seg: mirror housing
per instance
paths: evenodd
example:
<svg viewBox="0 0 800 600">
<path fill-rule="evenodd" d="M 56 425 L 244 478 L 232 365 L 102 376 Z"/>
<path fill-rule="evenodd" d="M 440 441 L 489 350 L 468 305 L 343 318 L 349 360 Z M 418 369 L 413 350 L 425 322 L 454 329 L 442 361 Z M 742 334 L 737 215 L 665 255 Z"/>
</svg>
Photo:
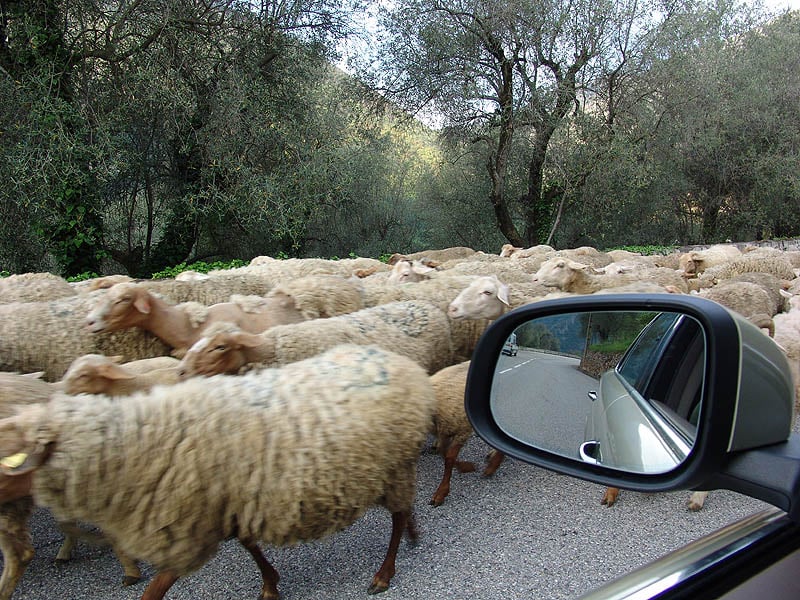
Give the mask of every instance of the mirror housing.
<svg viewBox="0 0 800 600">
<path fill-rule="evenodd" d="M 538 302 L 520 307 L 500 317 L 484 332 L 473 354 L 466 387 L 465 404 L 467 415 L 477 434 L 490 445 L 510 456 L 541 467 L 609 486 L 649 492 L 683 489 L 729 489 L 762 499 L 800 518 L 800 437 L 791 434 L 794 415 L 795 390 L 786 356 L 770 338 L 744 318 L 715 302 L 693 295 L 663 294 L 605 294 L 581 296 Z M 693 317 L 703 329 L 706 345 L 702 408 L 693 449 L 680 465 L 664 473 L 646 474 L 614 469 L 545 450 L 507 434 L 494 418 L 490 401 L 497 363 L 506 340 L 517 327 L 533 319 L 570 313 L 595 311 L 663 311 L 681 313 Z"/>
</svg>

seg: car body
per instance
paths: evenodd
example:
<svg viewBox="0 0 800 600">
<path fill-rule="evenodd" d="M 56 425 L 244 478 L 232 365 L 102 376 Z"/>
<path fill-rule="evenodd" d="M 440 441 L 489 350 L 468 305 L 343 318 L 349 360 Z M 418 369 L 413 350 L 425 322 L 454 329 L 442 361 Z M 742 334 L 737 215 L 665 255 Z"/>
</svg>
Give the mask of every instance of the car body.
<svg viewBox="0 0 800 600">
<path fill-rule="evenodd" d="M 699 412 L 705 350 L 701 326 L 693 318 L 678 312 L 659 312 L 642 330 L 614 368 L 604 372 L 600 378 L 597 393 L 589 392 L 588 396 L 592 401 L 585 432 L 585 442 L 580 446 L 582 460 L 643 473 L 668 471 L 678 466 L 690 453 L 696 434 L 696 425 Z M 659 373 L 668 373 L 669 377 L 660 377 Z"/>
<path fill-rule="evenodd" d="M 535 303 L 507 313 L 486 330 L 472 356 L 465 398 L 466 412 L 478 436 L 506 455 L 564 474 L 615 487 L 648 492 L 682 489 L 730 489 L 774 505 L 694 542 L 583 596 L 591 600 L 630 598 L 721 598 L 739 600 L 767 595 L 777 598 L 800 598 L 797 569 L 800 564 L 800 436 L 791 432 L 794 416 L 794 387 L 786 359 L 774 342 L 746 320 L 710 300 L 686 295 L 660 295 L 610 294 L 602 298 L 585 296 Z M 509 371 L 498 362 L 502 347 L 510 333 L 545 325 L 558 339 L 526 367 L 531 373 L 528 387 L 506 385 Z M 648 321 L 618 349 L 605 351 L 585 322 L 609 317 Z M 546 390 L 562 390 L 558 409 L 573 411 L 574 419 L 542 411 L 552 403 Z M 664 462 L 658 458 L 677 439 L 683 439 L 684 450 Z M 587 426 L 578 433 L 571 422 L 583 417 Z M 527 391 L 522 401 L 507 392 L 513 389 Z M 686 339 L 697 340 L 693 357 Z M 637 444 L 640 460 L 630 459 Z M 536 368 L 551 356 L 548 368 Z M 576 396 L 594 384 L 584 395 L 582 403 Z M 536 407 L 521 415 L 520 407 Z M 526 346 L 534 357 L 538 348 Z M 598 442 L 592 450 L 585 443 Z"/>
<path fill-rule="evenodd" d="M 512 356 L 516 356 L 519 348 L 517 342 L 517 338 L 516 334 L 512 333 L 505 342 L 501 351 L 503 355 Z"/>
</svg>

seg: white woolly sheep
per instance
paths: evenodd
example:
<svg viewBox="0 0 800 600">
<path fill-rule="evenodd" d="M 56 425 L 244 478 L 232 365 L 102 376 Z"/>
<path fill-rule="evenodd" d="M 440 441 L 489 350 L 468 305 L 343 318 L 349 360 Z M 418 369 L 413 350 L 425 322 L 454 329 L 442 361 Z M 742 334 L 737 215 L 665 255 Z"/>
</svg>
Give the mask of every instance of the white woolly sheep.
<svg viewBox="0 0 800 600">
<path fill-rule="evenodd" d="M 282 304 L 292 305 L 301 314 L 304 319 L 327 318 L 358 311 L 364 308 L 363 287 L 359 279 L 347 278 L 336 275 L 311 275 L 280 283 L 267 294 L 267 299 L 283 296 L 288 297 L 291 301 Z M 292 322 L 284 319 L 282 324 Z"/>
<path fill-rule="evenodd" d="M 771 274 L 780 279 L 790 281 L 796 278 L 794 270 L 790 262 L 781 256 L 750 256 L 746 254 L 740 258 L 716 265 L 705 270 L 698 278 L 702 282 L 714 284 L 727 279 L 746 273 L 758 272 Z"/>
<path fill-rule="evenodd" d="M 456 276 L 450 276 L 443 273 L 432 279 L 400 286 L 384 286 L 384 293 L 377 298 L 377 305 L 400 301 L 417 300 L 433 303 L 444 312 L 448 311 L 449 305 L 458 294 L 473 281 L 474 277 Z M 450 327 L 453 352 L 453 363 L 461 362 L 470 358 L 477 342 L 488 324 L 487 320 L 450 320 Z M 369 299 L 369 292 L 365 292 L 365 297 Z"/>
<path fill-rule="evenodd" d="M 412 261 L 408 260 L 401 260 L 394 263 L 393 267 L 386 281 L 391 284 L 400 284 L 418 282 L 429 278 L 431 274 L 435 269 L 417 260 Z"/>
<path fill-rule="evenodd" d="M 140 329 L 134 329 L 110 333 L 93 334 L 85 328 L 85 319 L 97 300 L 110 292 L 112 288 L 46 302 L 0 304 L 0 370 L 28 373 L 42 370 L 44 380 L 52 382 L 61 378 L 71 362 L 79 356 L 91 353 L 124 356 L 129 360 L 168 355 L 170 349 L 161 340 Z"/>
<path fill-rule="evenodd" d="M 795 388 L 796 398 L 796 408 L 800 409 L 800 296 L 793 296 L 790 300 L 790 308 L 787 312 L 777 314 L 773 317 L 774 329 L 774 340 L 782 349 L 788 360 Z"/>
<path fill-rule="evenodd" d="M 175 304 L 187 302 L 197 302 L 207 306 L 227 302 L 232 294 L 265 296 L 276 283 L 273 277 L 257 269 L 240 268 L 211 272 L 207 278 L 187 281 L 175 279 L 147 280 L 139 280 L 137 284 L 158 295 L 168 302 Z"/>
<path fill-rule="evenodd" d="M 711 267 L 722 264 L 741 257 L 742 253 L 737 246 L 726 244 L 717 244 L 701 250 L 691 250 L 680 255 L 679 260 L 679 267 L 687 278 L 698 275 Z"/>
<path fill-rule="evenodd" d="M 211 375 L 219 373 L 237 374 L 245 365 L 266 366 L 283 365 L 313 356 L 341 343 L 374 344 L 415 360 L 431 373 L 453 363 L 449 321 L 443 311 L 429 302 L 409 301 L 391 303 L 340 316 L 274 327 L 260 334 L 251 334 L 240 331 L 234 325 L 216 324 L 208 336 L 197 341 L 183 357 L 179 370 L 183 377 L 194 375 Z"/>
<path fill-rule="evenodd" d="M 437 448 L 444 461 L 444 470 L 442 479 L 430 501 L 432 506 L 440 506 L 449 494 L 453 467 L 460 472 L 470 472 L 475 470 L 475 466 L 472 462 L 458 461 L 458 456 L 461 449 L 473 433 L 473 429 L 466 415 L 464 407 L 464 397 L 470 360 L 445 368 L 433 374 L 430 379 L 436 398 L 436 406 L 433 431 L 437 440 Z M 494 474 L 504 458 L 504 454 L 493 449 L 483 473 L 485 477 Z"/>
<path fill-rule="evenodd" d="M 688 291 L 685 281 L 678 272 L 667 268 L 656 267 L 632 273 L 625 273 L 617 275 L 606 275 L 599 273 L 592 267 L 564 258 L 556 257 L 544 262 L 532 279 L 546 286 L 556 287 L 562 291 L 579 294 L 590 294 L 605 288 L 612 288 L 642 281 L 650 282 L 680 292 Z"/>
<path fill-rule="evenodd" d="M 522 247 L 516 247 L 511 244 L 504 244 L 501 248 L 499 256 L 506 258 L 514 258 L 512 259 L 526 258 L 536 256 L 540 256 L 544 257 L 547 253 L 555 252 L 554 248 L 546 244 L 541 244 L 531 247 L 524 248 Z"/>
<path fill-rule="evenodd" d="M 0 503 L 0 550 L 3 556 L 3 570 L 0 579 L 0 600 L 9 600 L 34 555 L 28 522 L 33 510 L 33 500 L 28 493 L 22 496 Z M 39 403 L 46 403 L 55 392 L 54 386 L 38 378 L 38 374 L 21 374 L 0 372 L 0 418 L 12 417 L 22 406 Z M 62 531 L 68 531 L 56 558 L 57 562 L 69 560 L 76 538 L 97 542 L 97 536 L 82 531 L 65 523 L 58 523 Z M 134 561 L 123 554 L 116 553 L 125 571 L 124 584 L 128 585 L 137 582 L 141 575 Z M 0 474 L 0 490 L 15 486 L 13 478 Z"/>
<path fill-rule="evenodd" d="M 297 258 L 281 260 L 265 256 L 254 257 L 248 266 L 219 272 L 215 271 L 210 272 L 212 279 L 225 273 L 247 275 L 256 275 L 270 282 L 272 286 L 301 277 L 312 275 L 337 275 L 347 278 L 359 271 L 369 270 L 376 271 L 390 271 L 390 266 L 376 259 L 368 258 L 352 258 L 337 260 L 314 258 L 297 259 Z"/>
<path fill-rule="evenodd" d="M 48 272 L 28 273 L 12 275 L 0 279 L 0 303 L 23 302 L 33 302 L 54 300 L 75 295 L 77 291 L 63 278 Z"/>
<path fill-rule="evenodd" d="M 417 537 L 412 514 L 418 456 L 431 426 L 435 399 L 426 372 L 408 358 L 373 347 L 345 345 L 306 361 L 242 376 L 195 379 L 131 396 L 122 402 L 103 396 L 56 396 L 46 405 L 27 407 L 16 416 L 0 421 L 0 456 L 24 452 L 27 460 L 16 469 L 3 468 L 21 491 L 33 494 L 36 503 L 49 507 L 57 517 L 95 523 L 131 555 L 147 561 L 158 571 L 142 598 L 161 600 L 175 580 L 202 567 L 226 538 L 237 538 L 254 557 L 264 580 L 260 598 L 277 600 L 278 573 L 260 552 L 257 542 L 280 546 L 322 538 L 350 525 L 374 505 L 383 506 L 392 514 L 392 533 L 385 559 L 373 578 L 369 593 L 386 590 L 395 571 L 395 557 L 404 532 Z M 7 490 L 0 490 L 0 501 L 14 498 Z"/>
<path fill-rule="evenodd" d="M 170 366 L 146 370 L 142 370 L 142 366 L 130 368 L 128 364 L 120 364 L 122 356 L 107 357 L 97 354 L 88 354 L 75 359 L 66 372 L 61 381 L 57 384 L 62 391 L 71 395 L 82 393 L 95 394 L 106 394 L 112 396 L 126 396 L 135 392 L 149 389 L 155 385 L 167 385 L 176 383 L 180 380 L 178 373 L 179 360 L 171 357 L 160 357 L 172 361 Z"/>
<path fill-rule="evenodd" d="M 440 264 L 448 261 L 455 260 L 469 259 L 477 254 L 475 250 L 468 247 L 459 246 L 442 249 L 434 249 L 405 254 L 393 253 L 386 263 L 391 266 L 401 261 L 407 261 L 411 262 L 416 261 L 427 264 L 432 263 L 436 263 Z"/>
<path fill-rule="evenodd" d="M 456 323 L 472 320 L 495 320 L 507 311 L 529 303 L 573 295 L 565 292 L 554 292 L 543 286 L 535 284 L 529 285 L 523 285 L 516 283 L 510 285 L 504 284 L 497 276 L 483 276 L 475 279 L 452 300 L 447 308 L 449 317 Z"/>
<path fill-rule="evenodd" d="M 137 283 L 121 283 L 109 289 L 105 297 L 86 317 L 86 325 L 92 333 L 110 332 L 133 328 L 139 328 L 149 332 L 171 347 L 174 355 L 181 356 L 201 336 L 203 329 L 213 322 L 226 321 L 234 322 L 247 332 L 257 333 L 279 323 L 303 321 L 303 317 L 294 307 L 290 299 L 285 297 L 268 299 L 259 297 L 259 306 L 226 302 L 205 307 L 196 303 L 170 304 Z"/>
<path fill-rule="evenodd" d="M 132 277 L 120 274 L 114 274 L 85 280 L 78 282 L 74 282 L 70 284 L 78 293 L 86 293 L 102 289 L 107 289 L 119 283 L 134 281 Z"/>
</svg>

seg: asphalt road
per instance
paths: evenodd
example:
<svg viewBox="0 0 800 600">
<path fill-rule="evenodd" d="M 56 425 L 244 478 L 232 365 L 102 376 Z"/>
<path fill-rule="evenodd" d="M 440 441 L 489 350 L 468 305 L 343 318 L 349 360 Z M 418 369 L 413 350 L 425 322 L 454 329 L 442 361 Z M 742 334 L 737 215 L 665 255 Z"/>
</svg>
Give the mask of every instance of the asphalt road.
<svg viewBox="0 0 800 600">
<path fill-rule="evenodd" d="M 688 491 L 648 495 L 624 490 L 613 508 L 600 505 L 602 487 L 507 459 L 493 478 L 484 478 L 478 473 L 454 474 L 451 493 L 442 507 L 434 508 L 427 503 L 441 476 L 441 459 L 427 452 L 420 459 L 416 513 L 421 536 L 416 546 L 402 543 L 391 588 L 380 596 L 384 600 L 477 599 L 493 600 L 574 598 L 600 584 L 737 519 L 767 506 L 759 502 L 727 491 L 712 491 L 701 513 L 689 513 L 685 507 Z M 385 553 L 391 521 L 384 509 L 373 509 L 351 527 L 321 542 L 286 548 L 265 547 L 266 554 L 281 575 L 279 587 L 283 600 L 367 599 L 366 590 Z M 36 554 L 14 596 L 14 600 L 105 599 L 139 599 L 146 583 L 121 588 L 122 570 L 107 549 L 78 546 L 71 562 L 59 566 L 53 563 L 61 539 L 48 512 L 39 509 L 31 521 Z M 215 557 L 199 571 L 175 584 L 166 599 L 257 599 L 261 581 L 251 558 L 234 542 L 226 542 Z M 463 458 L 482 462 L 488 447 L 476 438 L 463 449 Z M 147 579 L 154 574 L 145 564 L 143 570 Z"/>
</svg>

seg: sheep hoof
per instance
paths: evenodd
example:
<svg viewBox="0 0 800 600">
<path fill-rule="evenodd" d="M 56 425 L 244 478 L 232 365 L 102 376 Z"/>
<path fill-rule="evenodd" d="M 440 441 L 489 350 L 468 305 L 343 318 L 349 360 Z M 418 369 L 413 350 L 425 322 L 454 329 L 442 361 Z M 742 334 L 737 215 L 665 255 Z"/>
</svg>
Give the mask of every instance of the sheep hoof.
<svg viewBox="0 0 800 600">
<path fill-rule="evenodd" d="M 129 576 L 124 576 L 122 583 L 123 586 L 130 586 L 135 584 L 141 581 L 141 577 Z"/>
<path fill-rule="evenodd" d="M 459 473 L 464 473 L 473 472 L 477 469 L 474 463 L 469 461 L 458 461 L 454 464 Z"/>
<path fill-rule="evenodd" d="M 387 583 L 381 582 L 376 582 L 374 581 L 367 590 L 368 594 L 372 595 L 380 593 L 386 591 L 389 587 Z"/>
</svg>

